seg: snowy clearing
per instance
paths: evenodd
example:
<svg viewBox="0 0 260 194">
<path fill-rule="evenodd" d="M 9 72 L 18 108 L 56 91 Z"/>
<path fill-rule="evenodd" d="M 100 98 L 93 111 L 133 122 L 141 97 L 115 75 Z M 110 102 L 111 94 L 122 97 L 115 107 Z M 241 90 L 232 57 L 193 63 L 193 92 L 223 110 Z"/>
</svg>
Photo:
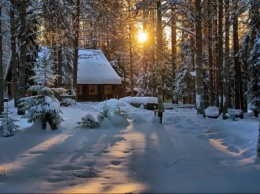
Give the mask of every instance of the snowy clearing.
<svg viewBox="0 0 260 194">
<path fill-rule="evenodd" d="M 196 114 L 196 109 L 183 109 L 179 108 L 167 109 L 164 114 L 163 124 L 158 123 L 158 118 L 154 117 L 153 111 L 133 107 L 124 99 L 117 100 L 113 99 L 106 102 L 94 103 L 80 103 L 67 107 L 61 107 L 63 119 L 60 129 L 53 131 L 49 128 L 42 130 L 39 122 L 32 124 L 27 123 L 25 119 L 20 119 L 20 116 L 14 114 L 13 117 L 20 120 L 16 124 L 21 126 L 14 136 L 6 138 L 0 137 L 0 193 L 153 193 L 175 193 L 179 192 L 192 193 L 206 192 L 211 193 L 239 193 L 260 192 L 260 160 L 256 156 L 256 145 L 258 133 L 258 119 L 249 114 L 244 114 L 244 118 L 237 121 L 205 118 Z M 128 124 L 114 126 L 109 119 L 105 119 L 97 129 L 84 128 L 75 124 L 83 117 L 90 114 L 97 118 L 98 113 L 103 111 L 104 103 L 109 107 L 112 117 L 117 105 L 129 113 Z M 13 107 L 13 103 L 9 101 L 9 107 Z M 16 112 L 16 108 L 11 108 L 12 112 Z"/>
</svg>

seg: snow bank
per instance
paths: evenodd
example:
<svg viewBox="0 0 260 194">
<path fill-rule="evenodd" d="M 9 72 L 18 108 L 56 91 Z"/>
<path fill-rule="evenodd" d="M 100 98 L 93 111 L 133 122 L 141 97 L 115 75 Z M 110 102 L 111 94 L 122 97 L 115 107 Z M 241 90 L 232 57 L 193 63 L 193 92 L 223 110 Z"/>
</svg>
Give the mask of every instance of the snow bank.
<svg viewBox="0 0 260 194">
<path fill-rule="evenodd" d="M 208 117 L 214 117 L 214 118 L 219 116 L 219 111 L 218 107 L 212 106 L 208 107 L 205 109 L 205 115 Z"/>
<path fill-rule="evenodd" d="M 147 105 L 145 104 L 149 103 L 154 104 L 158 104 L 158 98 L 156 97 L 132 97 L 129 99 L 129 103 L 135 103 Z"/>
</svg>

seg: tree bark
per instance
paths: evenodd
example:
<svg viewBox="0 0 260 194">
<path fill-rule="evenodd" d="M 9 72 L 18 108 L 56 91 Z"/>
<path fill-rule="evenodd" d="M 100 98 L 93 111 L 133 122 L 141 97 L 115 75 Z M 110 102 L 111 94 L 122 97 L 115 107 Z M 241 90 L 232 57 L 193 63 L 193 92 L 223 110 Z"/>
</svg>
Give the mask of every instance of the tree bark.
<svg viewBox="0 0 260 194">
<path fill-rule="evenodd" d="M 225 0 L 225 54 L 224 61 L 223 80 L 223 119 L 226 119 L 226 114 L 230 105 L 230 101 L 229 82 L 230 77 L 229 79 L 230 59 L 229 56 L 230 52 L 229 41 L 229 20 L 229 0 Z"/>
<path fill-rule="evenodd" d="M 130 62 L 130 82 L 131 96 L 134 96 L 134 87 L 133 72 L 133 61 L 132 46 L 132 28 L 130 23 L 129 28 L 129 50 L 130 60 L 129 58 Z"/>
<path fill-rule="evenodd" d="M 18 72 L 18 59 L 16 45 L 17 45 L 16 38 L 16 27 L 15 14 L 16 4 L 16 0 L 11 0 L 10 15 L 10 20 L 11 28 L 10 26 L 11 38 L 11 51 L 12 57 L 11 55 L 12 62 L 11 60 L 12 68 L 12 78 L 13 86 L 14 102 L 14 106 L 17 107 L 18 107 L 19 94 L 18 87 L 19 89 Z"/>
<path fill-rule="evenodd" d="M 219 112 L 222 113 L 223 113 L 223 29 L 223 0 L 219 0 L 219 4 L 218 23 L 218 67 L 219 67 L 217 71 L 218 71 L 219 86 L 218 93 L 218 100 L 220 105 L 219 108 Z"/>
<path fill-rule="evenodd" d="M 79 25 L 80 9 L 80 0 L 77 0 L 76 11 L 76 15 L 74 27 L 75 32 L 74 47 L 74 73 L 73 86 L 75 90 L 77 87 L 77 79 L 78 63 L 78 53 L 79 47 L 78 49 L 79 45 Z"/>
<path fill-rule="evenodd" d="M 171 23 L 172 24 L 171 29 L 171 47 L 172 51 L 171 49 L 172 59 L 172 79 L 174 82 L 175 78 L 176 64 L 176 57 L 177 51 L 176 47 L 177 43 L 177 37 L 176 28 L 174 28 L 175 22 L 176 24 L 175 9 L 173 9 L 171 10 L 172 14 Z M 175 100 L 176 97 L 172 96 L 172 103 L 176 103 L 178 102 L 176 98 Z M 172 85 L 172 91 L 176 90 L 175 89 L 175 85 L 173 83 Z"/>
<path fill-rule="evenodd" d="M 212 25 L 212 19 L 211 14 L 212 16 L 212 10 L 213 6 L 211 2 L 212 1 L 208 1 L 208 18 L 207 27 L 208 31 L 207 31 L 208 49 L 208 57 L 209 75 L 209 105 L 212 106 L 213 106 L 214 102 L 214 92 L 213 85 L 214 87 L 213 80 L 213 48 L 212 50 L 213 45 L 212 36 L 213 32 Z"/>
<path fill-rule="evenodd" d="M 241 71 L 240 69 L 238 53 L 239 51 L 239 47 L 238 30 L 238 18 L 235 14 L 233 22 L 233 50 L 234 54 L 233 55 L 234 59 L 235 77 L 235 86 L 234 90 L 235 94 L 235 107 L 236 109 L 240 109 L 241 105 L 240 96 L 241 95 L 240 92 L 239 88 L 240 82 L 240 75 Z"/>
<path fill-rule="evenodd" d="M 57 72 L 59 76 L 58 75 L 57 82 L 57 87 L 62 87 L 62 73 L 63 75 L 62 70 L 62 36 L 61 27 L 58 25 L 60 24 L 60 20 L 59 18 L 61 14 L 60 14 L 59 14 L 57 22 L 57 26 L 59 26 L 58 28 L 58 36 L 57 53 L 57 58 L 58 62 L 57 67 Z M 60 9 L 59 12 L 60 13 Z"/>
<path fill-rule="evenodd" d="M 195 0 L 195 22 L 196 42 L 196 86 L 196 103 L 197 113 L 200 114 L 204 114 L 204 108 L 205 110 L 204 103 L 204 87 L 203 76 L 202 57 L 202 30 L 201 5 L 201 0 Z"/>
<path fill-rule="evenodd" d="M 5 79 L 4 81 L 3 66 L 3 57 L 2 50 L 3 52 L 2 45 L 2 21 L 0 18 L 0 36 L 1 34 L 0 39 L 0 113 L 1 115 L 4 110 L 4 85 Z M 0 2 L 0 17 L 2 14 L 2 0 Z"/>
<path fill-rule="evenodd" d="M 259 125 L 258 129 L 259 127 L 258 131 L 259 130 L 258 138 L 257 145 L 257 156 L 260 157 L 260 108 L 258 105 L 258 113 Z"/>
<path fill-rule="evenodd" d="M 219 86 L 219 58 L 218 53 L 219 55 L 219 50 L 218 33 L 218 18 L 217 20 L 218 14 L 218 9 L 216 9 L 217 5 L 218 7 L 218 2 L 216 1 L 214 1 L 213 5 L 215 8 L 214 8 L 212 13 L 214 13 L 213 16 L 214 17 L 213 22 L 213 46 L 214 64 L 213 63 L 214 69 L 214 105 L 218 107 L 219 107 L 219 100 L 218 96 Z"/>
<path fill-rule="evenodd" d="M 162 80 L 162 67 L 163 63 L 162 58 L 162 51 L 163 47 L 162 42 L 162 17 L 161 4 L 161 0 L 158 0 L 157 3 L 157 15 L 156 38 L 157 47 L 156 52 L 156 63 L 157 61 L 156 67 L 157 85 L 157 97 L 161 99 L 163 98 Z"/>
<path fill-rule="evenodd" d="M 19 54 L 20 52 L 19 59 L 19 89 L 18 87 L 19 95 L 19 99 L 25 96 L 25 85 L 26 87 L 25 78 L 25 69 L 27 64 L 25 63 L 27 62 L 26 53 L 27 48 L 26 47 L 26 7 L 27 5 L 26 0 L 24 0 L 18 2 L 18 8 L 17 6 L 20 18 L 20 30 L 19 35 L 20 41 Z M 23 107 L 18 106 L 17 114 L 19 115 L 23 115 L 25 112 L 22 110 L 20 109 Z"/>
</svg>

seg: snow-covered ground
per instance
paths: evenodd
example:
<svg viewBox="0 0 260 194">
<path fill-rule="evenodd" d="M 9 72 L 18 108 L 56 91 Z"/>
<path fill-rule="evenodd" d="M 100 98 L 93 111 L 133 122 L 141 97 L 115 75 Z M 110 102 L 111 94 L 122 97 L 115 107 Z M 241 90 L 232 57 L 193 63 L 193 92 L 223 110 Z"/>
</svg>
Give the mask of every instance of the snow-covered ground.
<svg viewBox="0 0 260 194">
<path fill-rule="evenodd" d="M 83 128 L 75 123 L 81 121 L 81 117 L 91 114 L 96 118 L 98 113 L 102 111 L 105 102 L 97 103 L 80 103 L 67 107 L 61 107 L 63 119 L 60 129 L 53 131 L 48 128 L 44 131 L 39 123 L 30 124 L 15 114 L 11 116 L 20 120 L 16 124 L 21 126 L 14 136 L 6 138 L 0 136 L 0 193 L 153 193 L 174 193 L 178 192 L 193 193 L 207 192 L 212 193 L 239 193 L 260 192 L 260 159 L 256 157 L 256 145 L 258 133 L 258 119 L 249 114 L 245 114 L 244 118 L 237 121 L 205 118 L 197 114 L 195 109 L 183 108 L 167 109 L 164 113 L 163 124 L 159 124 L 152 111 L 133 107 L 127 103 L 125 99 L 107 101 L 113 115 L 113 109 L 118 105 L 129 114 L 128 125 L 114 126 L 106 119 L 98 129 Z M 8 102 L 11 111 L 16 112 L 12 102 Z"/>
</svg>

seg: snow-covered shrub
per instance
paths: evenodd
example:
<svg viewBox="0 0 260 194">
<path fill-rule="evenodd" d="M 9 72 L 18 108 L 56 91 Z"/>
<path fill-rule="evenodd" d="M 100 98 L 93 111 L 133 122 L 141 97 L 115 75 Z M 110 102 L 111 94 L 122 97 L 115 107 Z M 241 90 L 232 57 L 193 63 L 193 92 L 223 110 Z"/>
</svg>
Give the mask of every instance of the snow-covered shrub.
<svg viewBox="0 0 260 194">
<path fill-rule="evenodd" d="M 111 122 L 114 126 L 127 125 L 128 123 L 127 119 L 129 116 L 128 112 L 120 108 L 119 104 L 117 104 L 117 108 L 114 110 L 114 114 L 112 115 L 110 121 L 111 119 Z"/>
<path fill-rule="evenodd" d="M 127 125 L 129 124 L 127 120 L 128 116 L 129 116 L 127 111 L 123 110 L 119 105 L 121 104 L 117 103 L 116 107 L 114 107 L 110 108 L 107 104 L 106 102 L 104 105 L 103 103 L 103 112 L 101 112 L 97 115 L 97 119 L 101 126 L 106 127 L 112 124 L 112 125 L 116 126 L 123 125 Z M 114 111 L 113 112 L 111 115 L 110 111 Z"/>
<path fill-rule="evenodd" d="M 228 112 L 226 114 L 227 117 L 230 118 L 235 121 L 239 120 L 240 119 L 238 118 L 243 119 L 243 111 L 240 109 L 238 109 L 228 108 Z"/>
<path fill-rule="evenodd" d="M 128 112 L 120 108 L 120 107 L 117 103 L 117 109 L 115 109 L 114 114 L 119 115 L 126 119 L 126 118 L 130 117 L 129 116 Z"/>
<path fill-rule="evenodd" d="M 111 121 L 111 120 L 106 117 L 101 121 L 103 122 L 100 122 L 100 127 L 103 128 L 112 128 L 114 126 Z"/>
<path fill-rule="evenodd" d="M 95 120 L 94 116 L 88 113 L 85 117 L 82 117 L 80 122 L 77 122 L 77 124 L 83 126 L 83 127 L 92 128 L 98 128 L 100 124 L 99 122 Z"/>
<path fill-rule="evenodd" d="M 111 119 L 111 113 L 109 112 L 110 110 L 110 108 L 107 104 L 106 102 L 103 106 L 103 112 L 100 112 L 97 116 L 98 121 L 101 123 L 104 119 L 105 118 Z"/>
<path fill-rule="evenodd" d="M 35 70 L 36 75 L 31 78 L 34 82 L 36 84 L 29 87 L 28 91 L 35 95 L 30 96 L 19 99 L 19 104 L 22 108 L 21 109 L 26 113 L 21 117 L 28 119 L 28 123 L 35 122 L 39 118 L 44 120 L 47 114 L 49 118 L 47 120 L 51 126 L 52 129 L 57 129 L 63 120 L 60 114 L 61 113 L 60 108 L 60 104 L 57 98 L 55 98 L 55 93 L 61 94 L 67 91 L 63 88 L 53 88 L 55 82 L 58 76 L 53 74 L 52 65 L 52 60 L 48 51 L 39 59 L 37 65 L 39 66 Z"/>
<path fill-rule="evenodd" d="M 98 123 L 99 121 L 101 123 L 106 117 L 104 113 L 103 112 L 99 112 L 97 116 Z"/>
<path fill-rule="evenodd" d="M 69 106 L 75 104 L 76 103 L 74 99 L 70 98 L 63 98 L 61 101 L 61 105 L 65 106 Z"/>
<path fill-rule="evenodd" d="M 63 93 L 59 95 L 61 96 L 59 97 L 62 97 L 60 104 L 63 106 L 67 106 L 71 105 L 76 104 L 76 101 L 72 98 L 75 98 L 76 94 Z"/>
<path fill-rule="evenodd" d="M 114 116 L 113 114 L 111 118 L 111 122 L 114 126 L 118 126 L 127 125 L 127 122 L 125 118 L 120 115 L 114 114 Z"/>
<path fill-rule="evenodd" d="M 5 110 L 1 116 L 0 121 L 0 132 L 2 136 L 7 137 L 13 136 L 15 134 L 16 128 L 17 130 L 19 126 L 14 124 L 16 123 L 14 122 L 17 122 L 17 120 L 11 118 L 10 115 L 11 112 L 9 112 L 8 105 Z"/>
</svg>

